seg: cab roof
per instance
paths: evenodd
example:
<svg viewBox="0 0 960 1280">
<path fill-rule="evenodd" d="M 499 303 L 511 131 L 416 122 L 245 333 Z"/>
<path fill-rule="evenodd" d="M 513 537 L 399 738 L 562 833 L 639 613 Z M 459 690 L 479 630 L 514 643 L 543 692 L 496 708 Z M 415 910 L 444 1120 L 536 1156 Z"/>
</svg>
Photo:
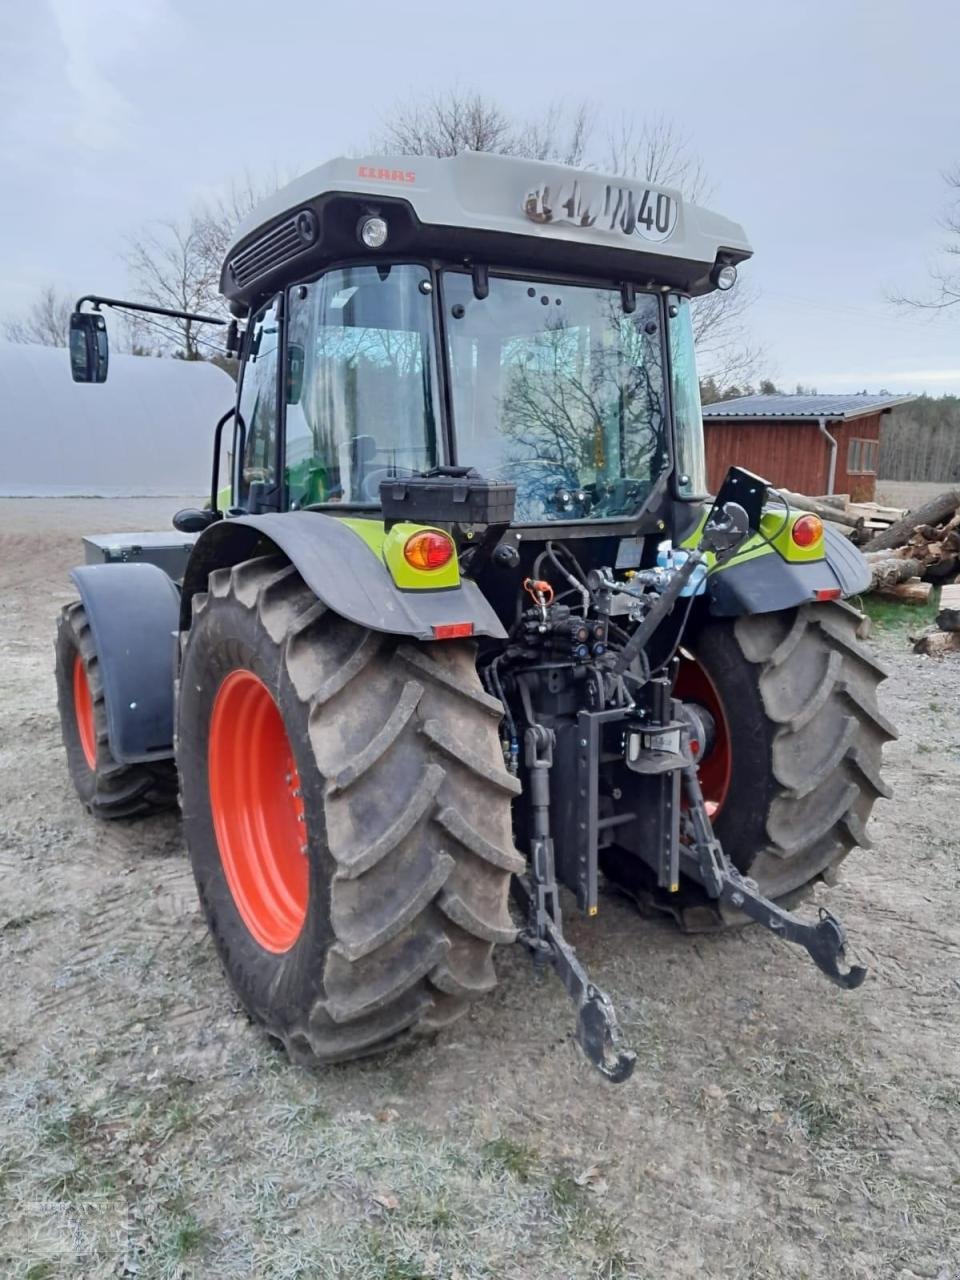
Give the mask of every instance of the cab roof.
<svg viewBox="0 0 960 1280">
<path fill-rule="evenodd" d="M 390 260 L 400 257 L 424 257 L 621 280 L 673 287 L 692 294 L 709 292 L 714 286 L 709 276 L 717 264 L 743 262 L 752 252 L 742 227 L 727 218 L 685 201 L 678 190 L 652 183 L 521 158 L 470 152 L 448 158 L 413 156 L 338 157 L 306 173 L 260 203 L 242 223 L 228 249 L 221 278 L 221 292 L 244 309 L 268 293 L 335 260 Z M 359 222 L 373 213 L 385 218 L 389 229 L 386 245 L 368 250 L 357 237 Z"/>
</svg>

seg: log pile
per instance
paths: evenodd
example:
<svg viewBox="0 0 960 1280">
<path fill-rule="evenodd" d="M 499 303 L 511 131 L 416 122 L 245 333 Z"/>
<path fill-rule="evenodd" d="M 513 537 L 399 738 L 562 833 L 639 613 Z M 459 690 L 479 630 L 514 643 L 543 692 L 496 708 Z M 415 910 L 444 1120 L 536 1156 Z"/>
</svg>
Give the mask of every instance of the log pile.
<svg viewBox="0 0 960 1280">
<path fill-rule="evenodd" d="M 934 584 L 953 579 L 960 570 L 960 488 L 945 492 L 876 534 L 862 549 L 871 567 L 872 589 L 882 595 L 912 603 L 927 603 Z"/>
</svg>

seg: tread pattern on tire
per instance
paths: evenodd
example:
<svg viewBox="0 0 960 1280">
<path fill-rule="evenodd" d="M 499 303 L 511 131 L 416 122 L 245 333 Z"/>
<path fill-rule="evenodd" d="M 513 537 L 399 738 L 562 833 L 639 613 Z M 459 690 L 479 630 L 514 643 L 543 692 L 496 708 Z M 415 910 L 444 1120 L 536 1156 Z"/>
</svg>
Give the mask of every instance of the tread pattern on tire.
<svg viewBox="0 0 960 1280">
<path fill-rule="evenodd" d="M 63 607 L 58 623 L 56 675 L 62 734 L 74 782 L 88 811 L 100 819 L 115 819 L 145 816 L 175 807 L 178 797 L 176 765 L 172 759 L 146 763 L 124 764 L 115 760 L 110 753 L 104 692 L 99 662 L 85 609 L 78 600 Z M 77 745 L 72 688 L 72 656 L 78 652 L 84 664 L 92 701 L 97 745 L 97 767 L 90 771 Z"/>
<path fill-rule="evenodd" d="M 759 686 L 765 713 L 775 725 L 771 762 L 776 789 L 766 815 L 767 846 L 758 852 L 748 871 L 768 895 L 782 897 L 830 873 L 855 846 L 870 847 L 865 828 L 875 800 L 892 794 L 881 778 L 882 745 L 898 736 L 895 729 L 878 710 L 877 689 L 887 672 L 857 637 L 860 614 L 845 603 L 807 605 L 791 612 L 741 617 L 734 624 L 734 636 L 746 661 L 760 667 Z"/>
<path fill-rule="evenodd" d="M 278 972 L 268 1007 L 255 1011 L 270 1033 L 282 1039 L 294 1061 L 330 1063 L 378 1052 L 417 1032 L 444 1027 L 495 984 L 492 946 L 516 937 L 508 906 L 510 875 L 525 866 L 512 840 L 511 802 L 521 785 L 504 767 L 498 729 L 502 706 L 483 691 L 475 666 L 474 646 L 467 640 L 422 646 L 353 625 L 318 602 L 293 566 L 274 555 L 211 573 L 207 592 L 193 596 L 194 625 L 218 598 L 232 598 L 256 612 L 266 634 L 283 649 L 283 675 L 305 708 L 310 750 L 324 785 L 324 814 L 306 815 L 311 842 L 320 828 L 334 868 L 329 887 L 329 919 L 334 939 L 321 957 L 320 994 L 308 1011 L 293 1017 L 282 995 L 284 972 Z"/>
</svg>

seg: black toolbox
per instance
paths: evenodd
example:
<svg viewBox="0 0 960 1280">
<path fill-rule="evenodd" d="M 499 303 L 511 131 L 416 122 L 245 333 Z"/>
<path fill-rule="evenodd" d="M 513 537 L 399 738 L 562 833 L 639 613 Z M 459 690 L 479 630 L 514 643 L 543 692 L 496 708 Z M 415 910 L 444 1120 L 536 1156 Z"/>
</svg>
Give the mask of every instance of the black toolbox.
<svg viewBox="0 0 960 1280">
<path fill-rule="evenodd" d="M 440 467 L 419 476 L 391 478 L 380 483 L 380 494 L 384 521 L 388 525 L 402 521 L 423 524 L 508 525 L 513 519 L 515 510 L 516 486 L 509 483 L 487 481 L 471 468 Z"/>
</svg>

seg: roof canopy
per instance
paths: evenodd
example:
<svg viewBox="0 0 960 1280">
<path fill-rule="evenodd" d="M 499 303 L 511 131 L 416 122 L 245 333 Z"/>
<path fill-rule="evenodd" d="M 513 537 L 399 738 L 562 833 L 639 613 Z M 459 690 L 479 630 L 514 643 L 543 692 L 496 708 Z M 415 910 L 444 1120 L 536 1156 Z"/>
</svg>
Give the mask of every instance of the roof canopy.
<svg viewBox="0 0 960 1280">
<path fill-rule="evenodd" d="M 800 420 L 807 419 L 846 420 L 885 411 L 916 399 L 913 395 L 892 396 L 888 394 L 868 395 L 859 394 L 837 395 L 794 395 L 780 394 L 766 395 L 756 394 L 713 403 L 703 407 L 703 419 L 725 419 L 729 418 L 763 420 L 778 418 Z"/>
<path fill-rule="evenodd" d="M 491 266 L 517 262 L 633 280 L 665 283 L 701 294 L 713 288 L 709 275 L 718 261 L 738 263 L 752 254 L 743 229 L 731 220 L 685 201 L 679 191 L 640 179 L 596 173 L 551 163 L 479 152 L 466 152 L 449 158 L 407 156 L 336 158 L 308 172 L 262 201 L 242 223 L 227 252 L 220 288 L 231 301 L 249 304 L 279 284 L 334 259 L 389 260 L 392 255 L 471 258 Z M 359 221 L 375 212 L 386 220 L 389 234 L 383 247 L 372 250 L 357 239 Z"/>
</svg>

